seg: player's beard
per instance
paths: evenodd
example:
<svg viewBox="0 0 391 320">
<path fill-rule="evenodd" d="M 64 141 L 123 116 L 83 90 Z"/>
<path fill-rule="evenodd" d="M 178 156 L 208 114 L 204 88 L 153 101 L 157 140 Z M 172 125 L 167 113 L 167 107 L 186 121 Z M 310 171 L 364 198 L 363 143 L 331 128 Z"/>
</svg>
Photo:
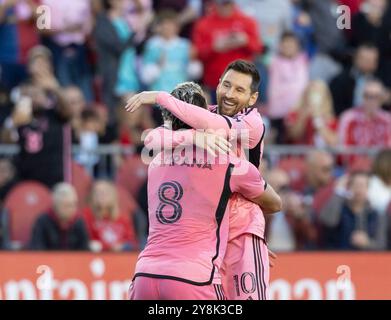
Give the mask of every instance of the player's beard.
<svg viewBox="0 0 391 320">
<path fill-rule="evenodd" d="M 235 99 L 228 99 L 224 97 L 218 97 L 217 100 L 219 113 L 228 116 L 233 116 L 235 115 L 245 108 L 249 106 L 249 101 L 246 101 L 246 103 L 241 103 Z"/>
</svg>

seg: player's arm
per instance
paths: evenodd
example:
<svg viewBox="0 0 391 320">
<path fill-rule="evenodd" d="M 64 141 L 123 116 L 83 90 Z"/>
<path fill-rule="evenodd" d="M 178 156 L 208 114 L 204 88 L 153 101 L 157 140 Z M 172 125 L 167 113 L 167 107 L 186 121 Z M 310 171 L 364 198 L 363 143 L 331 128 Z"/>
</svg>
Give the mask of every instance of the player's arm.
<svg viewBox="0 0 391 320">
<path fill-rule="evenodd" d="M 144 143 L 147 148 L 151 150 L 155 150 L 159 151 L 166 150 L 170 150 L 174 149 L 180 145 L 192 145 L 194 137 L 194 130 L 191 129 L 187 130 L 180 130 L 174 131 L 162 126 L 149 131 L 144 140 Z"/>
<path fill-rule="evenodd" d="M 266 183 L 264 192 L 257 197 L 250 200 L 253 202 L 258 204 L 262 209 L 264 214 L 272 214 L 281 211 L 281 205 L 282 207 L 281 199 L 279 196 L 272 187 L 271 185 L 267 184 Z"/>
<path fill-rule="evenodd" d="M 248 130 L 250 148 L 255 146 L 259 141 L 263 133 L 263 125 L 262 118 L 256 110 L 253 110 L 247 114 L 241 116 L 236 119 L 226 116 L 212 113 L 207 110 L 180 100 L 165 92 L 155 91 L 145 91 L 135 95 L 129 99 L 125 108 L 127 111 L 134 112 L 143 105 L 149 105 L 158 104 L 169 111 L 185 123 L 195 129 L 210 129 L 214 130 L 223 129 L 226 133 L 232 129 L 240 130 L 244 129 Z"/>
<path fill-rule="evenodd" d="M 195 145 L 200 148 L 206 150 L 209 154 L 215 155 L 218 153 L 226 154 L 230 151 L 231 145 L 227 139 L 221 136 L 205 131 L 198 131 L 191 129 L 173 131 L 165 127 L 160 127 L 150 131 L 147 135 L 144 140 L 145 145 L 148 149 L 160 152 L 164 150 L 172 150 L 180 146 L 184 146 Z"/>
<path fill-rule="evenodd" d="M 249 162 L 245 160 L 240 160 L 233 169 L 231 179 L 231 191 L 239 193 L 251 201 L 259 205 L 262 209 L 264 214 L 272 214 L 281 211 L 282 204 L 281 199 L 271 186 L 266 183 L 261 176 L 257 168 Z"/>
<path fill-rule="evenodd" d="M 145 91 L 135 95 L 129 99 L 125 108 L 127 111 L 134 112 L 143 105 L 149 105 L 158 104 L 169 111 L 182 121 L 195 129 L 222 129 L 229 130 L 232 126 L 232 119 L 226 116 L 215 114 L 207 110 L 180 100 L 175 98 L 166 92 L 160 91 Z"/>
</svg>

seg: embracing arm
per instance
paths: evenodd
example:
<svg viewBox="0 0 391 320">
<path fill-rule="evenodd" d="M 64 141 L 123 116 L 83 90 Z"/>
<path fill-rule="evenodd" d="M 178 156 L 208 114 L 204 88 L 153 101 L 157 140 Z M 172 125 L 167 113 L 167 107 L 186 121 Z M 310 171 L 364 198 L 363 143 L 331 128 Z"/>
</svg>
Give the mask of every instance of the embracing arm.
<svg viewBox="0 0 391 320">
<path fill-rule="evenodd" d="M 207 110 L 191 104 L 185 102 L 175 98 L 171 95 L 165 92 L 159 92 L 156 98 L 156 102 L 176 116 L 178 118 L 190 126 L 195 129 L 224 129 L 229 130 L 232 126 L 229 118 L 225 116 L 213 113 Z"/>
<path fill-rule="evenodd" d="M 273 214 L 278 212 L 281 211 L 282 207 L 282 202 L 280 197 L 275 191 L 272 187 L 271 185 L 267 184 L 266 187 L 265 191 L 257 197 L 250 200 L 260 206 L 264 214 Z"/>
<path fill-rule="evenodd" d="M 201 131 L 196 131 L 193 129 L 178 130 L 174 131 L 164 127 L 160 127 L 150 131 L 144 139 L 144 143 L 147 149 L 160 152 L 164 150 L 172 150 L 180 146 L 184 146 L 195 145 L 200 148 L 208 151 L 210 154 L 215 155 L 218 153 L 226 154 L 230 151 L 231 145 L 228 140 L 221 136 L 216 135 L 212 133 Z"/>
<path fill-rule="evenodd" d="M 197 106 L 189 104 L 180 100 L 175 98 L 166 92 L 160 91 L 145 91 L 131 97 L 127 102 L 125 109 L 130 112 L 134 112 L 144 105 L 149 105 L 158 104 L 169 111 L 175 116 L 190 126 L 195 129 L 224 129 L 229 130 L 231 126 L 231 121 L 228 117 L 212 113 L 206 109 L 203 109 Z"/>
<path fill-rule="evenodd" d="M 244 160 L 240 160 L 233 170 L 231 181 L 231 190 L 234 192 L 238 192 L 249 200 L 259 205 L 261 208 L 264 214 L 272 214 L 281 211 L 282 205 L 280 196 L 275 192 L 273 188 L 264 181 L 257 168 L 252 164 Z"/>
</svg>

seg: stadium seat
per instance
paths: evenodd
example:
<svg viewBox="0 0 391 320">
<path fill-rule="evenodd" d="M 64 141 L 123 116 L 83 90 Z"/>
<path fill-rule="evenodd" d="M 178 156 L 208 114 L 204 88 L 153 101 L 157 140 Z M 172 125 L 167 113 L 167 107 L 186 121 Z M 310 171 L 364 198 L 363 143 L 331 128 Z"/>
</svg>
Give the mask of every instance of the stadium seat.
<svg viewBox="0 0 391 320">
<path fill-rule="evenodd" d="M 135 198 L 137 197 L 140 188 L 147 178 L 148 166 L 142 162 L 140 155 L 133 155 L 126 158 L 118 170 L 116 174 L 116 184 L 122 187 L 126 190 Z"/>
<path fill-rule="evenodd" d="M 9 213 L 10 223 L 11 240 L 14 248 L 24 248 L 27 244 L 29 240 L 31 231 L 37 217 L 51 207 L 51 192 L 46 186 L 38 182 L 32 181 L 26 181 L 18 184 L 10 191 L 5 200 L 4 206 Z"/>
<path fill-rule="evenodd" d="M 72 184 L 75 188 L 78 195 L 79 203 L 79 208 L 83 208 L 85 206 L 92 184 L 92 178 L 84 168 L 76 162 L 72 161 Z"/>
</svg>

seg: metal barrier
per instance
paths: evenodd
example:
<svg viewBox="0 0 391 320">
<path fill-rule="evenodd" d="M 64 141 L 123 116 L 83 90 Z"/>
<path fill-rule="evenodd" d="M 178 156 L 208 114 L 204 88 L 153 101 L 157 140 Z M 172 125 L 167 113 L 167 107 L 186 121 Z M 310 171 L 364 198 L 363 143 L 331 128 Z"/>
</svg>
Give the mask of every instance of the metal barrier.
<svg viewBox="0 0 391 320">
<path fill-rule="evenodd" d="M 314 146 L 302 145 L 268 145 L 264 151 L 270 154 L 282 156 L 293 155 L 303 155 L 316 148 Z M 322 149 L 336 155 L 368 155 L 372 156 L 384 148 L 379 147 L 349 146 L 339 146 L 337 147 L 331 147 Z M 134 146 L 126 147 L 115 144 L 101 144 L 98 149 L 91 153 L 102 155 L 119 154 L 125 155 L 128 154 L 134 154 L 135 150 Z M 19 145 L 4 144 L 0 144 L 0 155 L 7 155 L 11 156 L 17 154 L 19 150 Z M 73 152 L 74 154 L 84 150 L 78 145 L 73 145 Z"/>
<path fill-rule="evenodd" d="M 74 157 L 82 152 L 93 155 L 99 155 L 99 162 L 96 171 L 98 176 L 108 176 L 112 178 L 115 176 L 115 157 L 120 156 L 126 156 L 135 154 L 135 147 L 126 147 L 116 144 L 109 144 L 105 145 L 101 145 L 94 151 L 82 149 L 79 145 L 73 145 L 72 152 Z M 268 145 L 265 149 L 265 154 L 273 164 L 277 163 L 280 158 L 290 156 L 296 156 L 305 155 L 316 147 L 303 145 Z M 373 157 L 383 148 L 377 147 L 365 147 L 359 146 L 355 147 L 347 146 L 338 146 L 340 147 L 327 148 L 323 149 L 336 156 L 352 155 Z M 19 152 L 19 145 L 10 145 L 0 144 L 0 156 L 13 157 Z"/>
</svg>

